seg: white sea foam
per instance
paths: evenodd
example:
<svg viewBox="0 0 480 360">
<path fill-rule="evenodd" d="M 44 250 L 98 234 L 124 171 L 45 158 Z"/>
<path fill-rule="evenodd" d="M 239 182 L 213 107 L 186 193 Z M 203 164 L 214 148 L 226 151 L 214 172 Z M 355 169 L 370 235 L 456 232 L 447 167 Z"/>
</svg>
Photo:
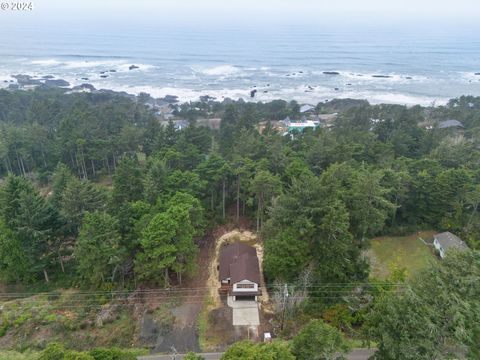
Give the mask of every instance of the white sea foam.
<svg viewBox="0 0 480 360">
<path fill-rule="evenodd" d="M 59 65 L 64 63 L 60 61 L 53 59 L 47 59 L 43 60 L 36 60 L 29 62 L 34 65 L 47 66 L 54 66 Z"/>
<path fill-rule="evenodd" d="M 192 67 L 193 70 L 197 72 L 201 73 L 205 75 L 212 76 L 225 77 L 242 74 L 243 73 L 242 69 L 239 68 L 231 65 L 219 65 L 221 66 L 217 66 L 208 68 L 204 68 Z"/>
<path fill-rule="evenodd" d="M 65 79 L 73 86 L 87 82 L 99 89 L 104 88 L 136 94 L 146 92 L 155 97 L 162 97 L 166 95 L 177 95 L 182 102 L 198 100 L 201 95 L 209 95 L 221 100 L 227 97 L 234 99 L 242 98 L 248 101 L 270 101 L 275 99 L 296 100 L 302 103 L 315 103 L 336 98 L 362 98 L 374 103 L 391 103 L 411 105 L 417 104 L 430 105 L 434 100 L 438 104 L 446 103 L 447 98 L 461 95 L 466 85 L 472 94 L 480 92 L 479 81 L 480 77 L 470 73 L 449 72 L 430 80 L 426 75 L 412 75 L 412 79 L 405 79 L 409 75 L 383 72 L 373 73 L 363 72 L 363 76 L 358 76 L 358 72 L 346 70 L 339 70 L 340 76 L 325 76 L 322 71 L 305 68 L 301 74 L 298 69 L 278 67 L 239 67 L 232 65 L 184 67 L 173 68 L 162 68 L 121 59 L 91 60 L 52 59 L 19 61 L 0 67 L 0 80 L 10 80 L 10 74 L 28 74 L 39 77 L 46 75 L 53 75 L 58 79 Z M 116 73 L 107 73 L 107 78 L 101 78 L 100 72 L 115 69 Z M 257 91 L 254 98 L 250 98 L 250 92 L 255 84 Z M 391 78 L 373 78 L 375 74 L 384 74 Z M 140 68 L 129 71 L 129 65 L 136 64 Z M 464 85 L 470 79 L 476 79 L 472 84 Z M 286 73 L 291 75 L 295 72 L 298 76 L 285 77 Z M 0 88 L 10 85 L 2 81 Z M 142 70 L 151 71 L 144 74 Z M 347 82 L 353 85 L 346 86 Z"/>
<path fill-rule="evenodd" d="M 416 96 L 399 93 L 387 93 L 371 91 L 335 91 L 330 88 L 318 86 L 306 92 L 306 86 L 300 86 L 288 88 L 276 88 L 268 89 L 268 92 L 263 92 L 263 89 L 259 89 L 254 98 L 250 98 L 250 89 L 243 89 L 239 88 L 231 89 L 212 89 L 196 90 L 187 88 L 169 87 L 139 86 L 114 86 L 112 85 L 112 89 L 138 95 L 141 91 L 147 93 L 157 98 L 172 95 L 178 96 L 180 102 L 197 101 L 203 95 L 208 95 L 214 97 L 220 102 L 225 98 L 238 99 L 242 98 L 247 101 L 259 101 L 266 102 L 278 99 L 292 100 L 296 100 L 302 103 L 311 103 L 315 104 L 321 101 L 330 100 L 336 98 L 350 98 L 365 99 L 374 104 L 378 104 L 382 103 L 408 105 L 406 106 L 421 105 L 428 106 L 434 103 L 437 105 L 444 105 L 449 99 L 424 96 Z"/>
<path fill-rule="evenodd" d="M 110 70 L 110 69 L 118 71 L 129 71 L 129 67 L 132 65 L 139 66 L 134 70 L 141 71 L 152 70 L 155 66 L 147 64 L 141 64 L 133 62 L 128 62 L 124 60 L 68 60 L 62 61 L 55 59 L 43 59 L 41 60 L 34 60 L 30 62 L 30 64 L 47 68 L 51 67 L 56 68 L 61 68 L 73 70 L 73 69 L 84 70 L 84 71 L 96 69 L 104 71 Z"/>
<path fill-rule="evenodd" d="M 250 91 L 247 89 L 230 89 L 208 90 L 196 90 L 187 88 L 169 87 L 139 86 L 123 86 L 107 87 L 109 86 L 103 88 L 112 89 L 118 91 L 125 91 L 125 92 L 138 95 L 140 92 L 148 93 L 154 97 L 157 98 L 163 97 L 167 95 L 173 95 L 178 96 L 180 102 L 198 101 L 201 95 L 208 95 L 214 97 L 221 102 L 225 98 L 237 99 L 242 98 L 246 99 L 249 95 Z M 100 85 L 98 88 L 102 88 Z"/>
<path fill-rule="evenodd" d="M 374 104 L 386 103 L 387 104 L 398 104 L 410 106 L 416 105 L 429 106 L 433 104 L 438 105 L 445 105 L 449 99 L 432 97 L 422 96 L 415 96 L 397 93 L 373 93 L 367 93 L 365 98 L 371 103 Z"/>
<path fill-rule="evenodd" d="M 475 75 L 475 73 L 473 72 L 460 72 L 459 74 L 461 79 L 466 82 L 470 82 L 468 83 L 475 82 L 479 82 L 480 80 L 480 75 Z"/>
<path fill-rule="evenodd" d="M 329 76 L 333 81 L 337 78 L 347 82 L 353 82 L 368 83 L 366 82 L 385 83 L 389 82 L 396 83 L 404 83 L 421 82 L 428 81 L 428 77 L 419 75 L 404 74 L 379 72 L 362 72 L 347 70 L 338 70 L 339 75 L 330 75 L 324 74 L 324 71 L 315 71 L 317 70 L 311 72 L 312 74 L 317 76 L 322 75 Z"/>
</svg>

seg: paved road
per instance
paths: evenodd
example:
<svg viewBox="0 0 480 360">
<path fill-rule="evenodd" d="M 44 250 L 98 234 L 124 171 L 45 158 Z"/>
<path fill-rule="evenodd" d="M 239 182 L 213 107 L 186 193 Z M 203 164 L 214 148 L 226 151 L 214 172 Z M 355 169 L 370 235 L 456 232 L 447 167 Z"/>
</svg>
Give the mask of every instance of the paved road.
<svg viewBox="0 0 480 360">
<path fill-rule="evenodd" d="M 375 351 L 371 349 L 354 349 L 347 357 L 348 360 L 367 360 Z M 170 355 L 152 355 L 150 356 L 145 356 L 137 358 L 140 360 L 171 360 L 174 358 Z M 223 353 L 203 353 L 202 356 L 207 360 L 219 360 Z M 183 355 L 177 355 L 175 360 L 179 360 L 183 359 Z"/>
<path fill-rule="evenodd" d="M 171 355 L 153 355 L 151 356 L 146 356 L 138 357 L 139 360 L 170 360 L 174 359 Z M 224 353 L 203 353 L 198 355 L 204 356 L 203 357 L 207 360 L 219 360 L 223 354 Z M 178 360 L 183 359 L 184 355 L 176 355 L 175 360 Z"/>
<path fill-rule="evenodd" d="M 347 359 L 352 360 L 366 360 L 371 356 L 374 354 L 375 350 L 369 349 L 354 349 L 347 357 Z"/>
</svg>

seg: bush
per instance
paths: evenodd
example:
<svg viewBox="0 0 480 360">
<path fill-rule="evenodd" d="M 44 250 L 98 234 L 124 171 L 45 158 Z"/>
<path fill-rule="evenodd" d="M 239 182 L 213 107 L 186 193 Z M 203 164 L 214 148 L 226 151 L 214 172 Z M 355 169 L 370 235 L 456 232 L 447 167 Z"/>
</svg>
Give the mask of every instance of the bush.
<svg viewBox="0 0 480 360">
<path fill-rule="evenodd" d="M 54 343 L 50 343 L 41 354 L 38 360 L 136 360 L 138 356 L 147 354 L 147 350 L 141 349 L 128 349 L 124 350 L 116 347 L 110 348 L 97 348 L 87 352 L 79 352 L 70 350 L 66 350 L 62 344 Z"/>
<path fill-rule="evenodd" d="M 42 352 L 38 360 L 63 360 L 65 356 L 66 352 L 65 348 L 62 344 L 54 343 L 50 343 Z"/>
<path fill-rule="evenodd" d="M 147 351 L 139 350 L 123 350 L 119 348 L 114 347 L 112 348 L 97 348 L 90 351 L 89 354 L 93 359 L 98 360 L 136 360 L 138 355 L 144 355 Z"/>
<path fill-rule="evenodd" d="M 64 360 L 94 360 L 94 358 L 90 355 L 88 353 L 82 352 L 72 351 L 70 351 L 66 353 L 63 359 Z"/>
<path fill-rule="evenodd" d="M 343 304 L 337 304 L 327 309 L 326 309 L 322 315 L 322 317 L 325 321 L 333 326 L 342 330 L 347 331 L 351 330 L 354 319 L 347 305 Z"/>
<path fill-rule="evenodd" d="M 249 360 L 253 359 L 258 360 L 295 360 L 295 358 L 292 354 L 287 343 L 284 342 L 274 341 L 270 343 L 256 343 L 249 341 L 242 341 L 236 343 L 227 350 L 221 357 L 222 360 Z M 305 358 L 298 358 L 303 360 Z"/>
<path fill-rule="evenodd" d="M 192 352 L 190 352 L 186 354 L 186 356 L 182 359 L 187 360 L 204 360 L 205 358 Z"/>
<path fill-rule="evenodd" d="M 7 330 L 8 332 L 9 324 L 7 320 L 3 320 L 3 321 L 0 325 L 0 337 L 2 337 L 6 334 Z"/>
<path fill-rule="evenodd" d="M 292 341 L 292 352 L 296 357 L 297 359 L 312 360 L 343 359 L 341 355 L 335 355 L 338 353 L 344 353 L 349 351 L 349 347 L 342 334 L 339 330 L 325 323 L 321 320 L 311 320 Z"/>
</svg>

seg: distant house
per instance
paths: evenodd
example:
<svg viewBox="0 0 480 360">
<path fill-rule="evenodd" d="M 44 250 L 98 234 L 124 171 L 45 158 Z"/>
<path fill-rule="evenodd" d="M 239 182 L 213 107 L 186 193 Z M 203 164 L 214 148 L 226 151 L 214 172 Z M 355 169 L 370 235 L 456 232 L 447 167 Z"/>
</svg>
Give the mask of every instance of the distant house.
<svg viewBox="0 0 480 360">
<path fill-rule="evenodd" d="M 221 250 L 219 262 L 219 280 L 221 284 L 220 293 L 226 293 L 235 301 L 257 301 L 262 292 L 259 288 L 260 280 L 260 271 L 258 258 L 255 248 L 241 243 L 234 243 L 229 245 L 224 246 Z"/>
<path fill-rule="evenodd" d="M 305 104 L 300 107 L 300 113 L 307 113 L 314 112 L 315 110 L 315 106 L 307 104 Z"/>
<path fill-rule="evenodd" d="M 202 118 L 196 120 L 196 125 L 200 127 L 200 126 L 209 127 L 210 129 L 217 130 L 220 128 L 221 118 Z"/>
<path fill-rule="evenodd" d="M 281 121 L 282 124 L 286 127 L 288 132 L 301 132 L 307 128 L 311 128 L 313 129 L 317 128 L 320 124 L 320 122 L 315 120 L 307 120 L 305 116 L 300 120 L 296 121 L 293 121 L 288 117 Z"/>
<path fill-rule="evenodd" d="M 168 119 L 170 120 L 166 120 L 160 121 L 160 125 L 165 128 L 169 126 L 170 121 L 172 121 L 172 123 L 176 131 L 180 131 L 185 129 L 190 126 L 190 122 L 187 120 L 178 120 Z"/>
<path fill-rule="evenodd" d="M 442 259 L 446 256 L 446 251 L 453 248 L 456 249 L 465 250 L 469 247 L 457 236 L 449 232 L 445 232 L 434 235 L 434 241 L 433 243 L 435 248 L 438 252 Z"/>
<path fill-rule="evenodd" d="M 460 130 L 464 129 L 464 125 L 459 121 L 457 120 L 451 119 L 449 120 L 443 121 L 438 124 L 438 128 L 441 129 L 449 129 Z"/>
<path fill-rule="evenodd" d="M 174 125 L 176 130 L 178 131 L 186 129 L 190 124 L 191 123 L 187 120 L 173 120 Z"/>
</svg>

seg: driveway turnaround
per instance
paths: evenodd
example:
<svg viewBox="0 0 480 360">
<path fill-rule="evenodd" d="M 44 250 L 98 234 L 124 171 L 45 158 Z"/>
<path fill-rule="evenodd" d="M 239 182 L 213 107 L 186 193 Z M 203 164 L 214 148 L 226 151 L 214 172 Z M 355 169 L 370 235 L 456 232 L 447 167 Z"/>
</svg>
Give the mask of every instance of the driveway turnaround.
<svg viewBox="0 0 480 360">
<path fill-rule="evenodd" d="M 233 315 L 232 324 L 235 326 L 256 326 L 260 325 L 258 303 L 254 301 L 233 301 L 229 296 L 227 302 L 229 307 L 233 308 Z"/>
</svg>

